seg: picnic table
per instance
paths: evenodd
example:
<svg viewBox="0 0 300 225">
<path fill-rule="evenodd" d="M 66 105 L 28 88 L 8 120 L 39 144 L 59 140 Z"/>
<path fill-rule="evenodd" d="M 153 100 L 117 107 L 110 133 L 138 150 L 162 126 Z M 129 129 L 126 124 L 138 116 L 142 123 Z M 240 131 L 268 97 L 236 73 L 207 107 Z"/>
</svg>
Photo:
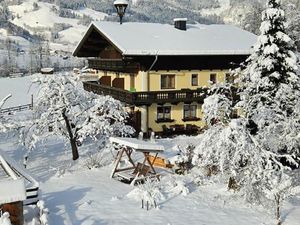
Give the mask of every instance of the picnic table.
<svg viewBox="0 0 300 225">
<path fill-rule="evenodd" d="M 119 150 L 118 151 L 113 169 L 111 174 L 111 178 L 116 176 L 129 181 L 132 186 L 138 181 L 145 179 L 145 178 L 158 177 L 158 175 L 154 167 L 155 161 L 159 153 L 162 153 L 164 150 L 164 146 L 148 141 L 141 140 L 133 138 L 110 137 L 110 142 L 117 145 L 119 147 L 115 149 Z M 136 162 L 132 159 L 133 153 L 137 153 L 142 154 L 142 161 Z M 127 159 L 130 165 L 125 166 L 121 166 L 121 161 L 124 157 Z M 154 158 L 150 159 L 150 153 L 154 154 Z"/>
</svg>

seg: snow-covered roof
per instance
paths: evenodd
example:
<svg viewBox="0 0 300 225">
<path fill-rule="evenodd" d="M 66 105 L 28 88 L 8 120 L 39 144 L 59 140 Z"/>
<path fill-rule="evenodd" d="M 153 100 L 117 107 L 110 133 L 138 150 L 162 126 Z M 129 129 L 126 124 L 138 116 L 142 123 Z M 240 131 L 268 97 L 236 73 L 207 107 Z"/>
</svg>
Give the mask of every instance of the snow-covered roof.
<svg viewBox="0 0 300 225">
<path fill-rule="evenodd" d="M 0 149 L 0 170 L 3 170 L 4 174 L 8 175 L 6 176 L 2 176 L 0 180 L 0 182 L 5 182 L 10 180 L 14 180 L 25 179 L 26 183 L 26 188 L 30 189 L 39 187 L 39 184 L 27 170 L 22 168 L 15 160 L 8 156 L 2 151 Z M 1 196 L 1 191 L 0 194 Z"/>
<path fill-rule="evenodd" d="M 16 180 L 12 180 L 0 181 L 0 205 L 2 204 L 16 202 L 20 201 L 24 201 L 26 198 L 26 191 L 24 181 L 24 179 L 18 179 Z"/>
<path fill-rule="evenodd" d="M 141 151 L 145 150 L 150 152 L 157 151 L 164 151 L 164 146 L 160 145 L 156 143 L 151 142 L 137 139 L 133 138 L 125 138 L 115 137 L 111 137 L 110 140 L 111 143 L 116 143 L 125 146 L 130 147 L 136 150 L 137 151 Z"/>
<path fill-rule="evenodd" d="M 120 50 L 123 55 L 166 55 L 170 56 L 175 55 L 246 55 L 250 54 L 250 50 L 256 41 L 256 35 L 231 25 L 218 24 L 210 25 L 197 24 L 193 25 L 188 24 L 186 32 L 178 29 L 173 26 L 174 25 L 154 23 L 147 23 L 127 22 L 120 25 L 119 23 L 103 21 L 91 23 L 85 36 L 89 34 L 91 29 L 95 29 L 118 49 Z M 74 52 L 74 56 L 79 50 L 83 43 L 79 43 Z"/>
<path fill-rule="evenodd" d="M 114 5 L 119 4 L 127 4 L 128 6 L 128 1 L 126 0 L 116 0 L 115 2 L 114 0 Z"/>
</svg>

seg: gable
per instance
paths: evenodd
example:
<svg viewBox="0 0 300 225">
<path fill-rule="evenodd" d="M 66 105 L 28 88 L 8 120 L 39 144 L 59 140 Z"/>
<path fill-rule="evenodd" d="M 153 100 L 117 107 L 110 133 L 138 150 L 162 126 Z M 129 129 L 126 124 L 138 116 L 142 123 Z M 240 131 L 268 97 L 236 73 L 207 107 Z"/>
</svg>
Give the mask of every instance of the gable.
<svg viewBox="0 0 300 225">
<path fill-rule="evenodd" d="M 110 59 L 118 59 L 122 58 L 122 54 L 120 50 L 109 40 L 92 24 L 88 29 L 84 36 L 77 46 L 74 52 L 73 53 L 74 56 L 81 57 L 100 57 Z"/>
</svg>

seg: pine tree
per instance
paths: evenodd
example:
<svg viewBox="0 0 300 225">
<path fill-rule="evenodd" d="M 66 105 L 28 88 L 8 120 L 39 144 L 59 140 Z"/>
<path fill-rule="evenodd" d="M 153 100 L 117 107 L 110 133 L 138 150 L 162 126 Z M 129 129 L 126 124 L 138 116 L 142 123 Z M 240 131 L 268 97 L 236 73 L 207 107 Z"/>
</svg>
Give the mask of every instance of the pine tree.
<svg viewBox="0 0 300 225">
<path fill-rule="evenodd" d="M 245 112 L 245 116 L 248 121 L 248 129 L 262 141 L 265 148 L 271 151 L 283 154 L 294 154 L 292 158 L 299 160 L 300 153 L 297 141 L 293 143 L 289 142 L 283 138 L 295 132 L 299 131 L 299 113 L 296 108 L 299 107 L 300 89 L 300 79 L 296 72 L 297 68 L 297 58 L 294 52 L 295 48 L 293 40 L 286 34 L 285 17 L 284 12 L 280 7 L 280 0 L 269 0 L 267 4 L 267 9 L 263 12 L 262 19 L 263 21 L 260 28 L 261 33 L 255 46 L 252 54 L 248 59 L 245 67 L 241 74 L 242 91 L 240 95 L 242 100 L 240 104 L 243 108 Z M 275 146 L 267 140 L 263 140 L 266 132 L 280 139 L 280 145 Z M 289 125 L 290 133 L 285 132 Z"/>
</svg>

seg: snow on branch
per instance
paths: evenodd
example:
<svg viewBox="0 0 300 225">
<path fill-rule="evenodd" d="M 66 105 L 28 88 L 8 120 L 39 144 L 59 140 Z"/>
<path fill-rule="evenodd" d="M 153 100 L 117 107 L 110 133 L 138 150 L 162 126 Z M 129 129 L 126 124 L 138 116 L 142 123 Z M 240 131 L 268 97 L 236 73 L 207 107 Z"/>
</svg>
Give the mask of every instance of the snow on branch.
<svg viewBox="0 0 300 225">
<path fill-rule="evenodd" d="M 8 95 L 0 101 L 0 109 L 1 109 L 7 100 L 11 97 L 13 96 L 10 94 Z"/>
</svg>

